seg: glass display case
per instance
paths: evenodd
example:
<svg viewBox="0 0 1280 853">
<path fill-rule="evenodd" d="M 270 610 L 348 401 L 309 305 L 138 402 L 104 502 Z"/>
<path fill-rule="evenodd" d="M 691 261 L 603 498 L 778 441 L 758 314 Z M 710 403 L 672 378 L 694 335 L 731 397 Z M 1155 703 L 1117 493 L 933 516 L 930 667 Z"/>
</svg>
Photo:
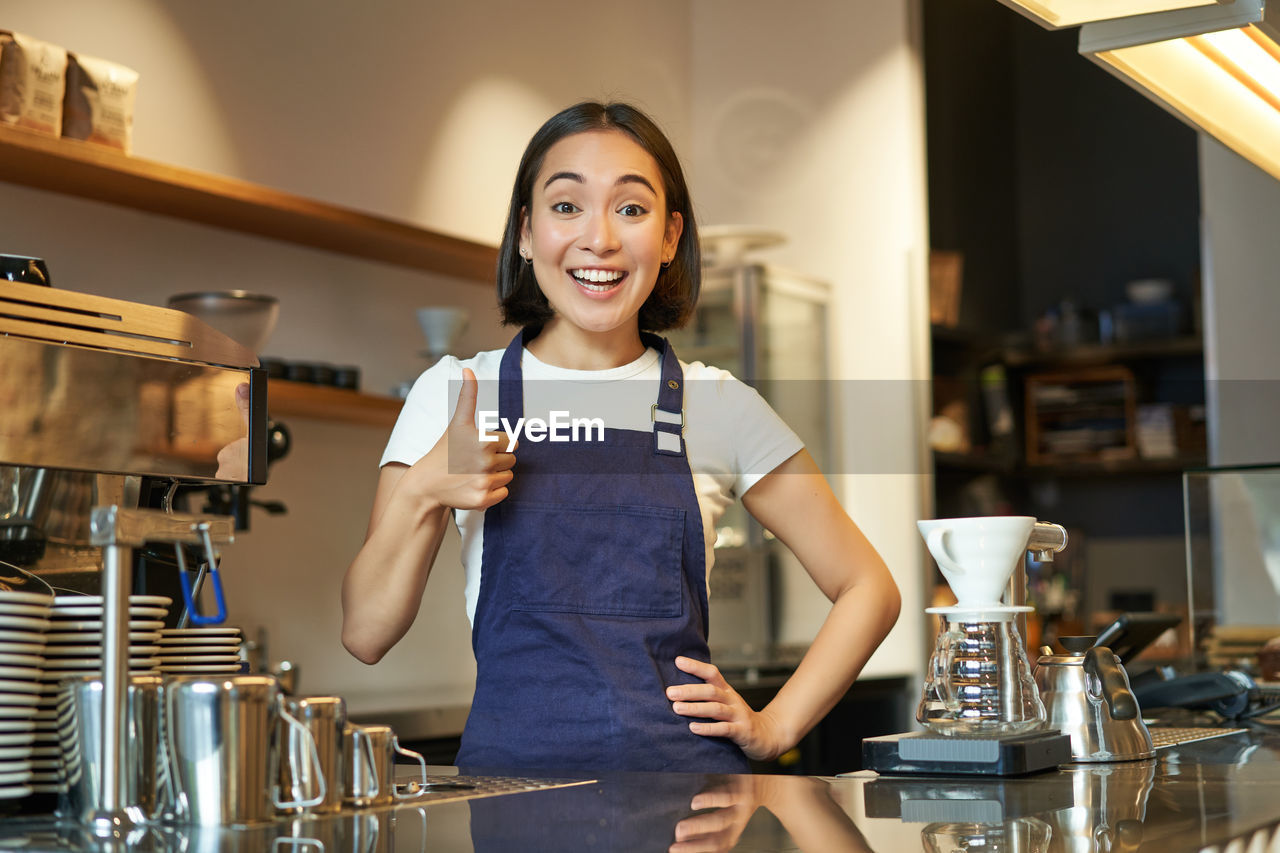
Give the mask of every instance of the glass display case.
<svg viewBox="0 0 1280 853">
<path fill-rule="evenodd" d="M 1274 464 L 1190 469 L 1184 475 L 1184 491 L 1190 643 L 1195 652 L 1195 668 L 1235 669 L 1259 676 L 1258 653 L 1267 641 L 1280 635 L 1280 463 Z"/>
<path fill-rule="evenodd" d="M 680 358 L 686 362 L 698 361 L 727 370 L 756 389 L 800 437 L 823 471 L 832 471 L 832 407 L 829 393 L 828 316 L 829 288 L 827 284 L 765 264 L 741 263 L 704 269 L 701 295 L 694 315 L 682 329 L 666 333 Z M 710 643 L 722 667 L 767 665 L 779 657 L 774 644 L 776 611 L 774 591 L 780 562 L 790 555 L 767 535 L 738 502 L 730 506 L 718 524 L 714 567 L 710 573 L 711 621 Z"/>
</svg>

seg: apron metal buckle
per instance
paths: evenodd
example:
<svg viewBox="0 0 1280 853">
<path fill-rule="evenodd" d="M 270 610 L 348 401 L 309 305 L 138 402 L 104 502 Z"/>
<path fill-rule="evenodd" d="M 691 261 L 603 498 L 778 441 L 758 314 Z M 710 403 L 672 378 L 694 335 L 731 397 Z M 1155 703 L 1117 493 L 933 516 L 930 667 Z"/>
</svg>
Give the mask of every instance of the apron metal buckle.
<svg viewBox="0 0 1280 853">
<path fill-rule="evenodd" d="M 678 413 L 659 409 L 656 402 L 651 405 L 651 421 L 655 423 L 679 424 L 682 433 L 685 428 L 685 413 L 682 408 Z"/>
</svg>

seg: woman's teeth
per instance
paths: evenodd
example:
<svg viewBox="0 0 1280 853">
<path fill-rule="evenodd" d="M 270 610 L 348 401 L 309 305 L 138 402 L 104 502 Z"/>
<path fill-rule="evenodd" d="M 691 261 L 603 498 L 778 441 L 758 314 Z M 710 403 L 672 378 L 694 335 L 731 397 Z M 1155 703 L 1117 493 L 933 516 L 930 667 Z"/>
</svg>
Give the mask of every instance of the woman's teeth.
<svg viewBox="0 0 1280 853">
<path fill-rule="evenodd" d="M 571 271 L 572 275 L 578 283 L 590 290 L 600 292 L 612 289 L 622 279 L 624 272 L 615 270 L 580 269 Z"/>
</svg>

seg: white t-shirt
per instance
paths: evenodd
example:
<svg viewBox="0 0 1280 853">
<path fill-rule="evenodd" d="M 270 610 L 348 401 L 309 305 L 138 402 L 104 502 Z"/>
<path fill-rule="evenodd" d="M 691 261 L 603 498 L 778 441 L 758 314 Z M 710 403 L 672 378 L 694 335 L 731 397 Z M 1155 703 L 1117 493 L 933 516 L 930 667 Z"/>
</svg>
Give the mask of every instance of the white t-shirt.
<svg viewBox="0 0 1280 853">
<path fill-rule="evenodd" d="M 708 578 L 712 564 L 717 524 L 729 505 L 780 464 L 804 447 L 800 439 L 752 388 L 733 377 L 729 372 L 702 364 L 680 362 L 684 377 L 685 438 L 686 450 L 703 523 Z M 571 370 L 542 363 L 526 349 L 523 353 L 524 417 L 552 421 L 552 413 L 566 413 L 559 420 L 600 418 L 606 427 L 653 432 L 651 407 L 657 399 L 661 372 L 660 353 L 651 348 L 633 362 L 619 367 L 600 371 Z M 498 378 L 503 350 L 492 350 L 462 361 L 448 356 L 424 372 L 411 388 L 379 465 L 397 462 L 410 466 L 431 450 L 443 433 L 455 410 L 464 366 L 472 369 L 478 381 L 477 421 L 486 415 L 496 423 Z M 484 510 L 455 510 L 453 515 L 462 539 L 462 559 L 466 575 L 465 596 L 468 616 L 473 623 L 482 572 Z M 519 478 L 519 448 L 514 473 Z M 532 440 L 521 433 L 519 442 Z"/>
</svg>

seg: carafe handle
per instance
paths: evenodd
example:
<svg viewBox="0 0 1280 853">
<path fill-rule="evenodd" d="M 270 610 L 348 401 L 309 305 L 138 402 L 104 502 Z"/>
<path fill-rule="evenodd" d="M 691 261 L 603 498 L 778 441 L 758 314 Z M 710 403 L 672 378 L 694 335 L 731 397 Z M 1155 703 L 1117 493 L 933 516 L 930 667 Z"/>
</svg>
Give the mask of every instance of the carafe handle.
<svg viewBox="0 0 1280 853">
<path fill-rule="evenodd" d="M 926 544 L 928 549 L 938 563 L 944 568 L 958 574 L 965 574 L 964 569 L 950 557 L 945 544 L 946 535 L 950 533 L 950 529 L 945 527 L 938 527 L 930 531 L 926 538 Z"/>
<path fill-rule="evenodd" d="M 292 737 L 304 738 L 308 748 L 308 755 L 311 767 L 311 772 L 316 781 L 318 795 L 311 799 L 301 799 L 281 802 L 279 786 L 274 786 L 272 794 L 273 803 L 277 809 L 311 808 L 320 805 L 324 800 L 327 792 L 323 771 L 314 737 L 307 727 L 291 715 L 288 711 L 281 707 L 278 712 L 281 717 L 292 729 Z"/>
<path fill-rule="evenodd" d="M 963 638 L 962 634 L 944 627 L 944 633 L 941 639 L 944 649 L 939 668 L 934 674 L 940 695 L 947 709 L 953 713 L 958 711 L 960 707 L 960 701 L 954 690 L 953 679 L 953 670 L 955 665 L 956 649 L 956 641 Z"/>
<path fill-rule="evenodd" d="M 428 774 L 426 760 L 420 753 L 401 747 L 397 736 L 393 735 L 392 742 L 394 750 L 401 755 L 415 759 L 420 764 L 422 790 L 403 794 L 395 790 L 394 781 L 392 781 L 392 793 L 396 799 L 403 800 L 417 798 L 428 785 Z"/>
<path fill-rule="evenodd" d="M 1087 650 L 1084 657 L 1084 667 L 1086 674 L 1097 679 L 1101 686 L 1101 692 L 1112 718 L 1116 720 L 1132 720 L 1137 718 L 1139 709 L 1136 699 L 1130 689 L 1123 671 L 1113 652 L 1107 646 L 1094 646 Z"/>
</svg>

